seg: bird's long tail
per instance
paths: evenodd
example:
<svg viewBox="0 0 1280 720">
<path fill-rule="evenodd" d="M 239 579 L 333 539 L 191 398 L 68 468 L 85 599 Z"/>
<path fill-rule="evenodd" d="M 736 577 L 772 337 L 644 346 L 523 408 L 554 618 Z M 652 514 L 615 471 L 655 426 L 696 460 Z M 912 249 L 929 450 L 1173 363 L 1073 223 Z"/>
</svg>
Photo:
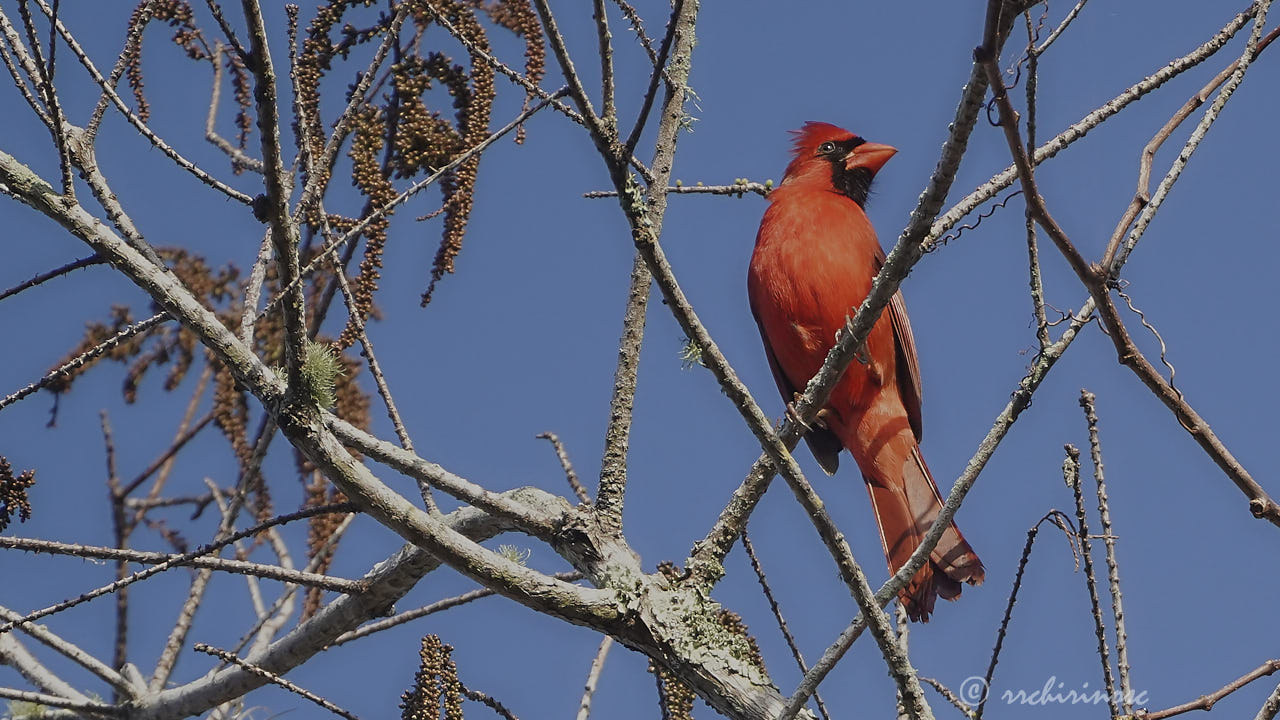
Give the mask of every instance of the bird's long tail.
<svg viewBox="0 0 1280 720">
<path fill-rule="evenodd" d="M 909 429 L 904 429 L 882 446 L 872 462 L 860 462 L 870 495 L 889 569 L 894 572 L 901 568 L 919 545 L 941 510 L 942 502 L 938 489 L 922 457 L 917 442 Z M 945 530 L 929 559 L 902 591 L 900 597 L 911 621 L 927 621 L 934 608 L 936 597 L 952 600 L 960 596 L 962 581 L 976 586 L 984 580 L 984 567 L 953 521 Z"/>
</svg>

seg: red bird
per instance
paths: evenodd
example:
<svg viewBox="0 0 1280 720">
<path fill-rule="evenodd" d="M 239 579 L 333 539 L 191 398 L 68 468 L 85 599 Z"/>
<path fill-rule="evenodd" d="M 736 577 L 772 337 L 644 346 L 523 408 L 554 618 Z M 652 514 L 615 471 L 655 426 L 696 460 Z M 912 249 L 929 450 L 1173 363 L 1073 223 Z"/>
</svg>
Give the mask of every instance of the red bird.
<svg viewBox="0 0 1280 720">
<path fill-rule="evenodd" d="M 897 151 L 891 146 L 869 142 L 831 124 L 811 122 L 795 133 L 794 156 L 762 219 L 748 273 L 748 296 L 777 385 L 788 404 L 820 368 L 848 314 L 864 301 L 886 257 L 863 207 L 874 176 Z M 852 454 L 866 481 L 890 572 L 903 566 L 941 510 L 941 496 L 920 452 L 921 422 L 921 387 L 917 356 L 902 296 L 898 292 L 867 338 L 864 356 L 850 365 L 805 439 L 821 468 L 834 475 L 842 447 Z M 938 595 L 949 600 L 959 597 L 962 582 L 977 585 L 985 578 L 982 563 L 953 523 L 900 596 L 911 620 L 927 621 Z"/>
</svg>

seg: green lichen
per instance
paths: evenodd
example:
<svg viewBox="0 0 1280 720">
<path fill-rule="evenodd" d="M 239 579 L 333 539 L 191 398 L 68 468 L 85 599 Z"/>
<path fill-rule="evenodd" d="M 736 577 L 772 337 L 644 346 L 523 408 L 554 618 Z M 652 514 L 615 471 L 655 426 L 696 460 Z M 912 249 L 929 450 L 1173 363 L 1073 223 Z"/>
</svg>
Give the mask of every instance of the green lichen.
<svg viewBox="0 0 1280 720">
<path fill-rule="evenodd" d="M 336 351 L 328 343 L 307 343 L 301 370 L 301 376 L 307 397 L 318 407 L 328 409 L 336 404 L 336 385 L 338 378 L 345 374 L 345 369 Z"/>
</svg>

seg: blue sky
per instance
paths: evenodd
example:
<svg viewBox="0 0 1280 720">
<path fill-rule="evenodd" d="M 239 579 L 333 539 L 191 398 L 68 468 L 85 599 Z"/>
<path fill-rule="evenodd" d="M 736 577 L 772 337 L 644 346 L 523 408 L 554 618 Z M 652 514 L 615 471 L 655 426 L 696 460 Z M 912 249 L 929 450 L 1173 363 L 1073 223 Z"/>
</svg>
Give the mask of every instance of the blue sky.
<svg viewBox="0 0 1280 720">
<path fill-rule="evenodd" d="M 475 209 L 456 275 L 444 278 L 429 309 L 417 307 L 439 236 L 439 224 L 411 221 L 436 207 L 438 195 L 409 206 L 393 223 L 373 340 L 419 454 L 492 489 L 533 484 L 567 494 L 556 458 L 537 432 L 557 431 L 585 480 L 597 473 L 633 246 L 615 201 L 581 198 L 609 181 L 584 131 L 547 112 L 531 121 L 525 146 L 500 141 L 482 162 Z M 1092 324 L 1057 366 L 977 482 L 957 518 L 987 567 L 987 582 L 912 631 L 912 660 L 921 672 L 954 687 L 985 669 L 1027 529 L 1051 508 L 1071 510 L 1060 469 L 1064 442 L 1087 449 L 1079 388 L 1096 392 L 1127 614 L 1134 687 L 1158 710 L 1213 690 L 1279 653 L 1277 528 L 1249 516 L 1244 498 L 1116 356 L 1108 339 Z M 878 177 L 868 211 L 886 246 L 895 240 L 934 164 L 980 36 L 983 2 L 950 3 L 704 3 L 693 61 L 694 131 L 680 138 L 674 175 L 686 183 L 781 179 L 792 130 L 807 120 L 827 120 L 900 150 Z M 1277 378 L 1265 368 L 1280 350 L 1274 335 L 1275 199 L 1277 63 L 1262 56 L 1193 160 L 1123 274 L 1134 301 L 1162 333 L 1182 391 L 1256 479 L 1274 494 Z M 973 231 L 923 260 L 903 285 L 919 350 L 924 388 L 924 453 L 945 492 L 1029 365 L 1034 347 L 1020 200 Z M 708 371 L 681 367 L 682 333 L 663 304 L 651 304 L 632 441 L 626 531 L 648 570 L 662 560 L 684 561 L 760 451 Z M 598 636 L 491 598 L 322 655 L 289 676 L 364 717 L 390 717 L 415 670 L 417 637 L 434 632 L 453 645 L 462 681 L 501 700 L 525 719 L 573 714 Z M 61 400 L 56 428 L 45 428 L 52 399 L 40 394 L 0 413 L 0 451 L 18 468 L 38 468 L 34 519 L 8 533 L 110 545 L 98 410 L 107 409 L 115 427 L 122 475 L 136 474 L 164 446 L 181 414 L 185 393 L 166 396 L 152 376 L 133 407 L 120 400 L 121 368 L 104 364 Z M 1039 135 L 1048 137 L 1217 31 L 1244 3 L 1093 1 L 1041 62 Z M 683 287 L 713 336 L 767 413 L 782 412 L 745 299 L 745 270 L 764 199 L 671 197 L 662 241 Z M 1241 51 L 1246 30 L 1227 49 L 1094 131 L 1037 174 L 1050 208 L 1087 258 L 1097 258 L 1134 189 L 1138 150 L 1178 106 Z M 194 247 L 214 263 L 250 267 L 262 229 L 242 208 L 212 195 L 109 114 L 98 159 L 152 244 Z M 1044 529 L 1027 573 L 992 690 L 1034 691 L 1054 677 L 1067 690 L 1101 686 L 1085 586 L 1059 533 Z M 856 612 L 813 528 L 784 488 L 774 487 L 752 519 L 751 536 L 807 659 L 815 659 Z M 142 292 L 100 266 L 7 300 L 0 307 L 0 335 L 12 339 L 2 367 L 6 394 L 44 374 L 114 302 L 150 314 Z M 146 35 L 147 86 L 158 131 L 203 166 L 251 195 L 261 191 L 259 178 L 232 175 L 202 138 L 209 75 L 184 59 L 158 27 Z M 27 612 L 106 582 L 111 566 L 0 553 L 0 605 Z M 88 249 L 24 207 L 6 200 L 0 210 L 8 241 L 0 288 L 89 253 Z M 862 483 L 851 462 L 830 479 L 802 452 L 800 461 L 876 583 L 886 575 Z M 821 694 L 838 715 L 892 713 L 893 685 L 870 638 L 863 638 L 830 677 Z M 739 548 L 715 597 L 747 619 L 784 694 L 799 678 Z M 186 590 L 187 575 L 170 573 L 135 590 L 133 658 L 148 675 Z M 645 658 L 615 646 L 595 700 L 596 717 L 653 718 L 655 693 Z M 0 147 L 55 179 L 55 151 L 11 87 L 0 93 L 6 128 Z M 249 620 L 242 579 L 226 576 L 198 617 L 191 640 L 229 645 Z M 64 5 L 64 19 L 102 67 L 120 48 L 129 7 Z M 228 484 L 235 466 L 221 439 L 209 433 L 178 461 L 173 487 L 195 491 L 205 476 Z M 952 202 L 1010 163 L 1002 133 L 981 122 L 950 198 Z M 109 658 L 113 604 L 100 600 L 47 620 L 51 628 Z M 391 532 L 362 519 L 339 553 L 333 573 L 356 578 L 401 544 Z M 621 118 L 633 119 L 648 70 L 624 23 L 615 16 Z M 594 39 L 585 4 L 556 3 L 561 24 L 594 91 Z M 1041 244 L 1049 303 L 1076 309 L 1087 294 L 1051 246 Z M 58 54 L 72 120 L 82 123 L 95 97 L 68 55 Z M 426 578 L 399 609 L 464 592 L 472 583 L 444 570 Z M 281 509 L 299 501 L 290 456 L 279 444 L 266 465 Z M 1215 716 L 1250 716 L 1275 685 L 1266 678 L 1219 703 Z M 993 700 L 987 717 L 1078 718 L 1078 706 L 1003 707 Z M 316 713 L 297 698 L 267 688 L 249 697 L 265 716 L 291 708 Z M 499 79 L 494 127 L 518 113 L 522 95 Z M 1197 113 L 1156 157 L 1157 178 L 1184 142 Z M 209 668 L 207 657 L 184 656 L 174 680 L 193 680 Z M 546 548 L 532 547 L 531 566 L 554 572 L 566 565 Z M 660 34 L 666 4 L 639 3 L 651 33 Z M 518 64 L 520 44 L 495 32 L 499 55 Z M 354 211 L 360 205 L 338 180 L 332 205 Z M 188 527 L 193 542 L 212 532 L 208 514 Z M 412 483 L 379 468 L 379 476 L 412 495 Z M 1127 315 L 1145 352 L 1159 346 Z M 84 690 L 105 691 L 51 660 Z M 163 549 L 156 535 L 140 530 L 138 546 Z M 394 437 L 381 411 L 374 410 L 378 435 Z M 927 690 L 938 718 L 956 715 Z M 0 670 L 0 686 L 21 685 L 12 670 Z M 1070 7 L 1054 3 L 1050 25 Z"/>
</svg>

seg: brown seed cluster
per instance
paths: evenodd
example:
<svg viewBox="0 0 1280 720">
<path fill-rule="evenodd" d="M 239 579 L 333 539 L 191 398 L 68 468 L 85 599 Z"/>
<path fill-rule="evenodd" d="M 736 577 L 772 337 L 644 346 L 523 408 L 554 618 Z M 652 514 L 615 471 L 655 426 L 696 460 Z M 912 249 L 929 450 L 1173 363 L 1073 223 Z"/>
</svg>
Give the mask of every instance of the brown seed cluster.
<svg viewBox="0 0 1280 720">
<path fill-rule="evenodd" d="M 337 543 L 326 544 L 347 514 L 330 513 L 313 516 L 309 521 L 307 546 L 308 550 L 308 558 L 314 565 L 314 572 L 323 574 L 327 573 L 332 563 Z M 304 484 L 304 508 L 316 507 L 323 504 L 344 502 L 348 499 L 340 489 L 330 486 L 322 474 L 317 471 L 309 474 L 311 481 Z M 324 592 L 321 588 L 313 587 L 308 589 L 305 595 L 301 617 L 302 622 L 310 618 L 320 609 Z"/>
<path fill-rule="evenodd" d="M 414 41 L 400 44 L 393 53 L 394 62 L 386 75 L 377 79 L 351 127 L 354 184 L 366 196 L 365 215 L 396 196 L 390 179 L 413 179 L 438 170 L 487 138 L 495 92 L 489 36 L 476 15 L 481 11 L 494 24 L 525 39 L 525 71 L 531 81 L 538 84 L 545 72 L 545 45 L 543 29 L 528 0 L 402 0 L 411 3 Z M 321 114 L 321 82 L 338 59 L 345 59 L 353 49 L 388 33 L 394 12 L 383 12 L 373 24 L 360 27 L 348 17 L 349 11 L 374 4 L 369 0 L 335 0 L 319 6 L 304 33 L 293 69 L 299 100 L 300 118 L 295 118 L 295 134 L 313 158 L 321 157 L 327 140 Z M 467 158 L 442 179 L 444 233 L 433 262 L 429 284 L 421 299 L 424 306 L 430 299 L 437 281 L 454 270 L 471 213 L 479 155 Z M 366 234 L 366 250 L 355 283 L 356 307 L 352 310 L 367 318 L 372 311 L 371 298 L 376 293 L 388 218 L 371 223 Z M 469 56 L 468 68 L 459 65 L 437 50 L 421 50 L 422 40 L 436 16 L 443 16 L 461 38 Z M 431 107 L 431 92 L 441 87 L 451 96 L 453 118 Z M 333 167 L 310 167 L 308 180 L 326 186 Z M 349 325 L 340 336 L 340 348 L 354 343 L 354 328 Z M 321 228 L 321 218 L 312 207 L 306 220 L 314 232 Z M 346 102 L 356 83 L 350 85 Z M 337 229 L 343 224 L 329 220 Z"/>
<path fill-rule="evenodd" d="M 413 687 L 402 695 L 401 720 L 462 720 L 462 687 L 457 675 L 456 665 L 451 658 L 452 646 L 442 643 L 437 635 L 427 635 L 422 638 L 419 669 L 416 674 Z"/>
<path fill-rule="evenodd" d="M 351 151 L 353 183 L 369 201 L 369 208 L 381 207 L 395 197 L 396 192 L 382 169 L 382 153 L 384 146 L 385 122 L 383 109 L 367 105 L 359 110 Z M 378 285 L 389 220 L 385 215 L 369 221 L 363 233 L 366 239 L 365 250 L 358 274 L 352 286 L 353 303 L 350 309 L 352 316 L 339 338 L 338 347 L 344 349 L 351 346 L 356 340 L 357 333 L 355 317 L 365 322 L 373 312 L 373 297 Z"/>
<path fill-rule="evenodd" d="M 718 619 L 721 625 L 730 632 L 744 639 L 748 647 L 747 659 L 763 672 L 765 668 L 763 657 L 759 647 L 753 636 L 750 634 L 748 626 L 744 623 L 740 615 L 727 609 L 721 609 Z"/>
<path fill-rule="evenodd" d="M 466 105 L 457 109 L 457 129 L 465 148 L 475 147 L 488 136 L 493 100 L 495 96 L 494 71 L 485 56 L 491 54 L 489 40 L 473 9 L 453 0 L 438 0 L 434 5 L 470 45 L 471 83 Z M 446 201 L 443 238 L 434 260 L 429 284 L 421 299 L 423 307 L 430 302 L 436 284 L 445 274 L 454 272 L 455 259 L 460 251 L 473 204 L 473 196 L 480 157 L 478 152 L 460 164 L 453 173 L 442 179 L 441 185 Z M 455 95 L 455 105 L 459 98 Z"/>
<path fill-rule="evenodd" d="M 28 489 L 34 485 L 35 479 L 35 470 L 27 470 L 15 476 L 7 458 L 0 455 L 0 533 L 7 528 L 16 513 L 20 522 L 24 522 L 31 518 L 32 508 L 27 493 Z"/>
<path fill-rule="evenodd" d="M 145 123 L 150 119 L 150 107 L 145 98 L 141 53 L 143 30 L 153 20 L 166 21 L 171 27 L 178 28 L 171 40 L 184 50 L 189 58 L 196 60 L 209 60 L 212 56 L 212 51 L 199 29 L 194 23 L 194 14 L 191 6 L 184 0 L 142 0 L 131 15 L 128 27 L 129 40 L 125 49 L 127 79 L 134 95 L 138 115 Z"/>
<path fill-rule="evenodd" d="M 234 95 L 238 108 L 235 118 L 235 123 L 238 129 L 237 140 L 238 147 L 243 150 L 247 148 L 247 140 L 253 124 L 251 113 L 252 101 L 252 85 L 249 73 L 241 57 L 235 53 L 227 53 L 224 61 L 231 77 Z M 239 175 L 245 168 L 233 160 L 233 170 Z"/>
<path fill-rule="evenodd" d="M 469 77 L 464 68 L 450 63 L 449 58 L 439 53 L 430 53 L 426 58 L 409 57 L 392 67 L 392 81 L 399 101 L 396 108 L 395 155 L 395 176 L 402 178 L 411 177 L 424 170 L 429 173 L 447 164 L 464 149 L 462 138 L 450 122 L 441 117 L 440 113 L 428 110 L 423 97 L 432 86 L 432 80 L 437 80 L 446 87 L 456 109 L 464 109 L 470 103 Z"/>
<path fill-rule="evenodd" d="M 664 720 L 692 720 L 692 710 L 697 696 L 693 690 L 674 675 L 650 662 L 649 670 L 657 676 L 658 684 L 660 709 Z"/>
<path fill-rule="evenodd" d="M 540 21 L 527 0 L 468 0 L 474 6 L 485 11 L 493 22 L 509 30 L 525 40 L 525 74 L 528 80 L 537 86 L 545 75 L 545 41 Z M 519 145 L 525 141 L 525 129 L 522 124 L 517 130 L 516 141 Z M 529 107 L 536 95 L 527 92 L 525 110 Z"/>
<path fill-rule="evenodd" d="M 293 71 L 301 113 L 301 117 L 295 117 L 293 128 L 300 150 L 304 142 L 312 159 L 322 156 L 326 139 L 320 113 L 320 84 L 325 74 L 330 70 L 335 57 L 346 57 L 351 47 L 349 43 L 340 47 L 330 40 L 331 30 L 341 23 L 345 14 L 352 8 L 373 6 L 376 0 L 333 0 L 317 6 L 315 15 L 308 25 Z M 332 168 L 317 165 L 309 170 L 304 167 L 304 175 L 307 182 L 313 181 L 308 173 L 314 173 L 318 187 L 327 187 Z M 308 218 L 313 225 L 318 225 L 318 218 Z"/>
<path fill-rule="evenodd" d="M 126 402 L 135 403 L 138 389 L 147 372 L 155 367 L 167 366 L 169 370 L 163 386 L 168 391 L 176 389 L 186 376 L 193 363 L 198 341 L 192 333 L 177 325 L 162 325 L 148 332 L 133 337 L 104 354 L 50 383 L 48 388 L 55 393 L 65 393 L 77 378 L 104 358 L 128 364 L 123 391 Z M 157 252 L 175 274 L 207 308 L 213 311 L 230 327 L 230 305 L 235 292 L 238 269 L 229 264 L 215 271 L 200 257 L 180 249 L 158 248 Z M 106 323 L 94 322 L 87 325 L 84 337 L 55 367 L 63 365 L 120 332 L 136 320 L 126 306 L 113 306 L 110 321 Z M 159 313 L 160 307 L 153 303 L 150 311 Z"/>
<path fill-rule="evenodd" d="M 150 369 L 165 366 L 168 371 L 162 386 L 167 392 L 177 389 L 200 357 L 213 368 L 212 412 L 215 425 L 225 437 L 238 462 L 241 474 L 247 474 L 254 451 L 249 433 L 250 407 L 247 391 L 240 387 L 231 372 L 202 347 L 194 334 L 179 325 L 170 323 L 133 337 L 48 385 L 54 393 L 67 392 L 75 380 L 104 357 L 127 365 L 123 394 L 127 402 L 134 402 Z M 181 249 L 157 248 L 157 253 L 185 286 L 229 329 L 238 329 L 243 309 L 239 301 L 243 294 L 236 267 L 229 265 L 215 270 L 201 257 Z M 336 413 L 361 428 L 370 427 L 370 397 L 353 378 L 362 366 L 358 358 L 343 355 L 339 358 L 346 371 L 336 378 Z M 279 310 L 265 315 L 255 324 L 254 349 L 268 366 L 283 365 L 284 324 Z M 126 306 L 115 306 L 108 321 L 89 324 L 81 341 L 55 368 L 112 337 L 135 321 L 133 314 Z M 254 515 L 263 519 L 273 511 L 268 485 L 258 469 L 251 488 Z M 326 283 L 322 272 L 311 276 L 308 286 L 310 321 L 314 323 L 318 300 Z M 264 295 L 275 298 L 281 290 L 275 266 L 269 266 L 264 283 Z"/>
</svg>

